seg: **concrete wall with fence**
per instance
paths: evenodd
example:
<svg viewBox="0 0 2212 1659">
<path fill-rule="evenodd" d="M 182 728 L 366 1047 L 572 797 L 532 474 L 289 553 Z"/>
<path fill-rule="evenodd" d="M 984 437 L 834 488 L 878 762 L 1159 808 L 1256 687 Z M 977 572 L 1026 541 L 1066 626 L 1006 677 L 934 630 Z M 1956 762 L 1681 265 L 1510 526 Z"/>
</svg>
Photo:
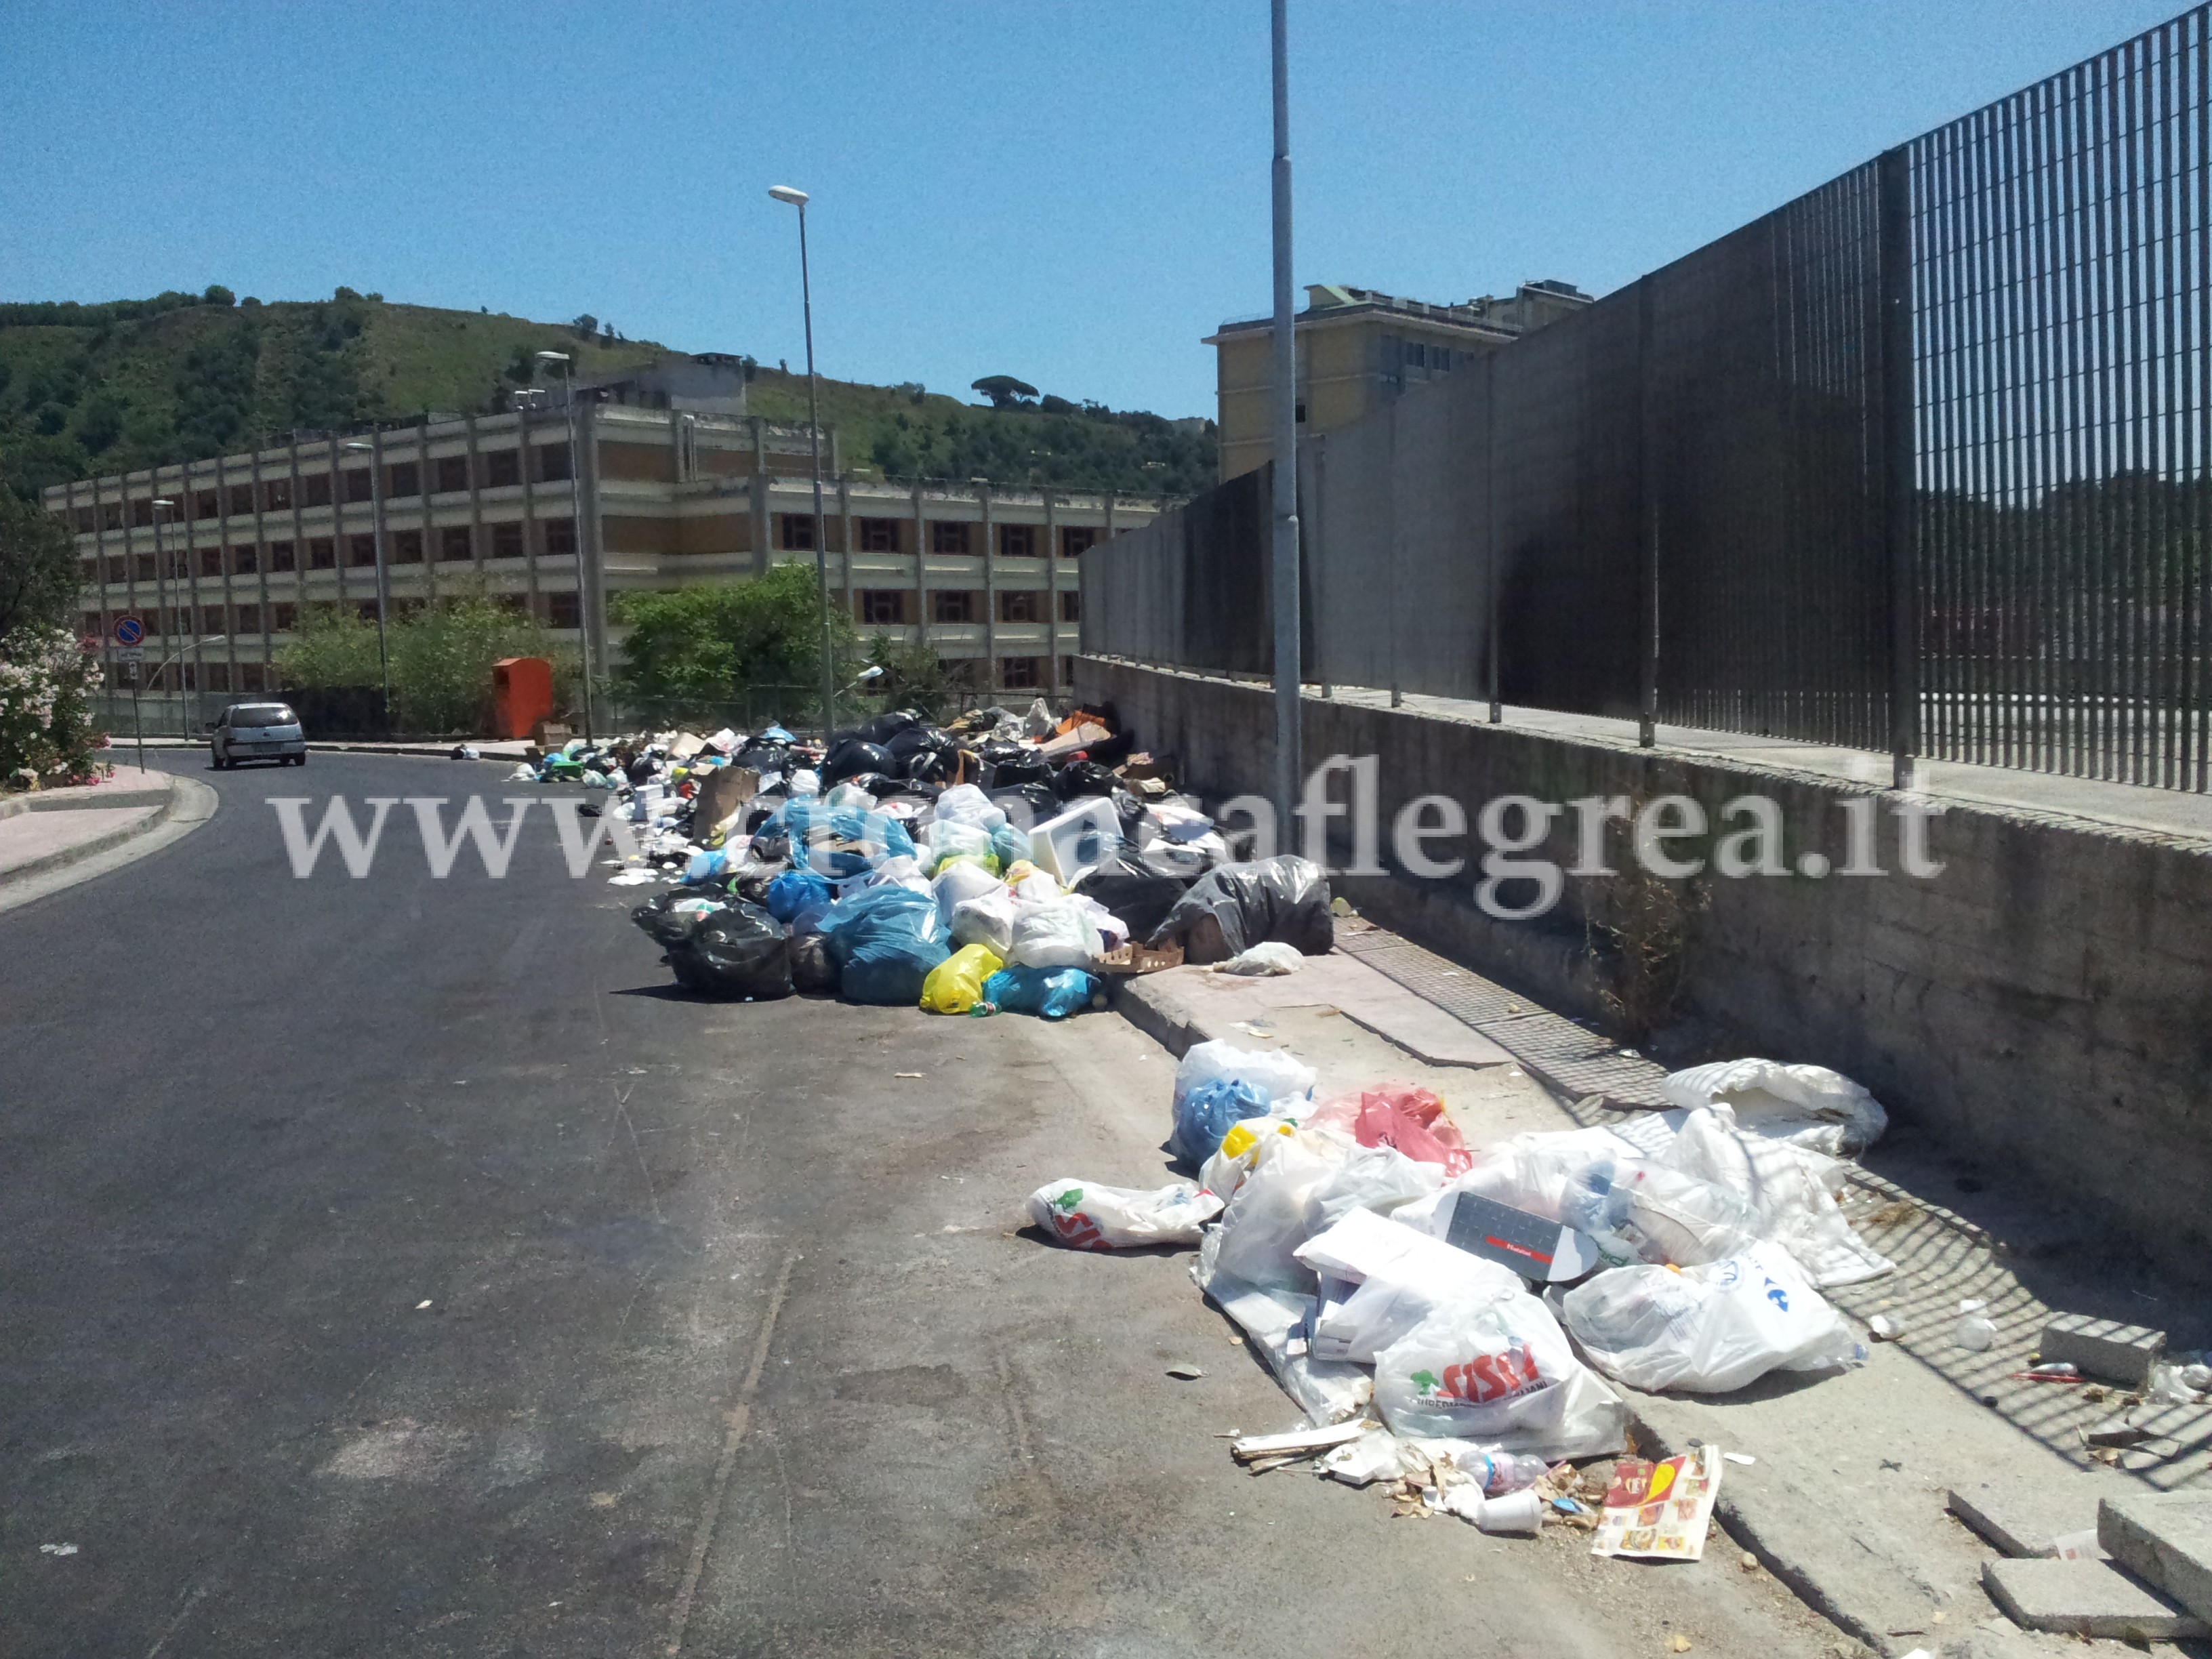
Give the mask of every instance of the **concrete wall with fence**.
<svg viewBox="0 0 2212 1659">
<path fill-rule="evenodd" d="M 1555 804 L 1589 796 L 1691 796 L 1717 825 L 1723 805 L 1747 793 L 1769 797 L 1782 811 L 1788 862 L 1814 850 L 1844 866 L 1847 802 L 1875 814 L 1881 877 L 1765 876 L 1692 880 L 1682 887 L 1674 938 L 1655 941 L 1680 983 L 1671 1030 L 1701 1057 L 1752 1054 L 1826 1065 L 1863 1081 L 1893 1111 L 1901 1135 L 1925 1129 L 1970 1159 L 2028 1176 L 2068 1206 L 2114 1218 L 2149 1255 L 2191 1278 L 2212 1280 L 2212 1221 L 2203 1205 L 2212 1160 L 2212 841 L 2128 832 L 2058 814 L 1954 806 L 1927 824 L 1927 852 L 1946 867 L 1927 880 L 1899 873 L 1894 792 L 1769 767 L 1690 760 L 1638 749 L 1632 734 L 1581 739 L 1309 696 L 1303 715 L 1308 766 L 1336 754 L 1376 757 L 1381 875 L 1334 877 L 1334 886 L 1378 921 L 1574 1014 L 1608 1021 L 1622 973 L 1603 930 L 1642 896 L 1618 882 L 1568 877 L 1559 906 L 1539 921 L 1495 921 L 1474 902 L 1481 848 L 1465 834 L 1433 836 L 1418 855 L 1469 862 L 1449 879 L 1411 875 L 1391 843 L 1395 815 L 1415 796 L 1443 793 L 1461 803 L 1471 827 L 1484 801 L 1516 793 Z M 1078 659 L 1077 694 L 1087 702 L 1110 702 L 1137 738 L 1213 804 L 1271 787 L 1273 702 L 1262 685 L 1087 657 Z M 1539 855 L 1571 866 L 1577 858 L 1572 817 L 1557 822 Z M 1675 844 L 1677 856 L 1711 856 L 1711 835 Z M 1608 841 L 1613 868 L 1631 868 L 1618 825 Z M 1334 863 L 1351 862 L 1340 821 Z"/>
</svg>

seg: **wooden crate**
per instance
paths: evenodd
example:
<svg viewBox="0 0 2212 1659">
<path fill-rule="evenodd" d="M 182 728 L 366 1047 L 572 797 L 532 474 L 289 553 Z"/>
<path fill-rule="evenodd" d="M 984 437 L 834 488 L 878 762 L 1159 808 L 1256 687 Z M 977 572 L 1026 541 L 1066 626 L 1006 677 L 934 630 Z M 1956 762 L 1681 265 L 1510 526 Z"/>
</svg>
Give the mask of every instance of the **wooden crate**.
<svg viewBox="0 0 2212 1659">
<path fill-rule="evenodd" d="M 1093 959 L 1091 970 L 1110 975 L 1131 975 L 1145 974 L 1182 965 L 1185 953 L 1178 942 L 1155 950 L 1134 940 Z"/>
</svg>

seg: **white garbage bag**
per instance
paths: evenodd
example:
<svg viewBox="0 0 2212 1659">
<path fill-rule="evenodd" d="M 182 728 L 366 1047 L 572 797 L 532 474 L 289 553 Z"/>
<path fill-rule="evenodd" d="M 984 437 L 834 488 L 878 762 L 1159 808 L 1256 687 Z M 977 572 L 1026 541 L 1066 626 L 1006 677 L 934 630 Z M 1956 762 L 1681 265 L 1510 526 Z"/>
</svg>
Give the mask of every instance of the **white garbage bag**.
<svg viewBox="0 0 2212 1659">
<path fill-rule="evenodd" d="M 1285 975 L 1300 970 L 1306 959 L 1295 945 L 1279 941 L 1265 941 L 1250 946 L 1233 958 L 1211 965 L 1208 972 L 1254 977 Z"/>
<path fill-rule="evenodd" d="M 1296 1257 L 1296 1250 L 1320 1230 L 1318 1195 L 1340 1170 L 1348 1142 L 1325 1132 L 1296 1131 L 1288 1135 L 1267 1135 L 1258 1139 L 1256 1164 L 1227 1201 L 1208 1267 L 1261 1288 L 1279 1288 L 1307 1295 L 1316 1288 L 1316 1274 Z"/>
<path fill-rule="evenodd" d="M 1827 1068 L 1756 1059 L 1702 1065 L 1670 1074 L 1662 1085 L 1662 1094 L 1672 1104 L 1689 1111 L 1722 1103 L 1732 1107 L 1740 1128 L 1771 1139 L 1784 1139 L 1832 1158 L 1854 1155 L 1879 1139 L 1887 1128 L 1887 1113 L 1863 1085 Z"/>
<path fill-rule="evenodd" d="M 1626 1159 L 1592 1165 L 1581 1177 L 1587 1211 L 1575 1224 L 1592 1235 L 1615 1265 L 1650 1264 L 1692 1267 L 1742 1253 L 1761 1237 L 1759 1220 L 1735 1193 L 1668 1166 L 1644 1160 Z"/>
<path fill-rule="evenodd" d="M 1552 1312 L 1525 1290 L 1510 1295 L 1445 1304 L 1376 1357 L 1376 1401 L 1387 1425 L 1401 1436 L 1437 1436 L 1473 1439 L 1553 1459 L 1608 1454 L 1620 1449 L 1627 1417 L 1626 1404 L 1577 1360 Z"/>
<path fill-rule="evenodd" d="M 1207 1294 L 1244 1330 L 1249 1340 L 1279 1383 L 1316 1427 L 1344 1421 L 1363 1411 L 1374 1397 L 1374 1379 L 1360 1366 L 1319 1360 L 1306 1351 L 1315 1299 L 1290 1291 L 1255 1286 L 1224 1273 L 1200 1281 Z"/>
<path fill-rule="evenodd" d="M 1030 1221 L 1072 1247 L 1095 1250 L 1198 1243 L 1202 1225 L 1221 1213 L 1222 1201 L 1188 1182 L 1178 1182 L 1154 1190 L 1130 1189 L 1074 1180 L 1056 1180 L 1037 1189 L 1027 1201 Z"/>
<path fill-rule="evenodd" d="M 1853 1363 L 1865 1353 L 1840 1314 L 1818 1293 L 1787 1249 L 1760 1243 L 1738 1256 L 1685 1269 L 1640 1266 L 1602 1272 L 1564 1295 L 1561 1304 L 1567 1328 L 1595 1364 L 1619 1381 L 1641 1389 L 1723 1394 L 1737 1390 L 1772 1370 L 1808 1370 Z"/>
<path fill-rule="evenodd" d="M 1313 1330 L 1313 1351 L 1317 1358 L 1371 1364 L 1378 1355 L 1445 1303 L 1469 1303 L 1521 1293 L 1523 1286 L 1510 1269 L 1363 1209 L 1354 1210 L 1300 1246 L 1294 1255 L 1321 1275 L 1322 1291 Z"/>
<path fill-rule="evenodd" d="M 930 865 L 933 870 L 941 860 L 956 858 L 991 859 L 995 862 L 995 852 L 988 830 L 967 822 L 939 818 L 926 828 L 921 836 L 927 848 Z"/>
<path fill-rule="evenodd" d="M 1319 1225 L 1331 1226 L 1355 1210 L 1388 1215 L 1408 1203 L 1437 1192 L 1446 1178 L 1443 1164 L 1412 1158 L 1391 1146 L 1355 1146 L 1347 1154 L 1337 1174 L 1316 1197 Z"/>
<path fill-rule="evenodd" d="M 946 866 L 934 878 L 933 885 L 941 919 L 950 928 L 956 908 L 963 902 L 1006 891 L 1005 884 L 979 864 L 962 860 Z M 1011 918 L 1011 898 L 1009 895 L 1008 913 Z"/>
<path fill-rule="evenodd" d="M 1260 1136 L 1292 1133 L 1297 1127 L 1297 1117 L 1289 1115 L 1272 1115 L 1238 1121 L 1225 1134 L 1217 1152 L 1200 1167 L 1200 1185 L 1228 1200 L 1257 1163 Z"/>
<path fill-rule="evenodd" d="M 1397 1218 L 1441 1238 L 1449 1227 L 1455 1195 L 1464 1190 L 1564 1224 L 1579 1225 L 1577 1201 L 1585 1174 L 1596 1165 L 1637 1155 L 1634 1146 L 1608 1128 L 1596 1127 L 1569 1131 L 1524 1133 L 1476 1151 L 1477 1163 L 1446 1184 L 1438 1194 L 1398 1213 Z"/>
<path fill-rule="evenodd" d="M 975 785 L 962 784 L 943 790 L 933 805 L 933 822 L 963 823 L 988 833 L 1004 825 L 1008 821 L 1003 810 L 993 804 L 984 792 Z"/>
<path fill-rule="evenodd" d="M 1260 1100 L 1270 1103 L 1309 1099 L 1319 1073 L 1284 1049 L 1244 1050 L 1220 1039 L 1195 1043 L 1179 1060 L 1175 1078 L 1173 1100 L 1177 1105 L 1200 1085 L 1217 1080 L 1248 1083 L 1256 1091 Z"/>
<path fill-rule="evenodd" d="M 1017 904 L 1012 927 L 1010 947 L 1003 957 L 1008 965 L 1041 969 L 1085 966 L 1101 952 L 1101 936 L 1080 908 L 1063 899 L 1052 903 Z"/>
<path fill-rule="evenodd" d="M 1018 904 L 1002 882 L 994 889 L 972 899 L 956 901 L 950 921 L 951 940 L 955 948 L 973 944 L 984 945 L 1004 961 L 1011 950 L 1012 929 Z"/>
<path fill-rule="evenodd" d="M 1834 1167 L 1824 1156 L 1786 1140 L 1772 1139 L 1739 1129 L 1730 1107 L 1723 1103 L 1688 1112 L 1662 1163 L 1732 1192 L 1747 1206 L 1759 1237 L 1784 1245 L 1816 1285 L 1825 1288 L 1860 1282 L 1891 1270 L 1893 1264 L 1863 1244 L 1843 1217 L 1822 1178 L 1822 1170 Z"/>
</svg>

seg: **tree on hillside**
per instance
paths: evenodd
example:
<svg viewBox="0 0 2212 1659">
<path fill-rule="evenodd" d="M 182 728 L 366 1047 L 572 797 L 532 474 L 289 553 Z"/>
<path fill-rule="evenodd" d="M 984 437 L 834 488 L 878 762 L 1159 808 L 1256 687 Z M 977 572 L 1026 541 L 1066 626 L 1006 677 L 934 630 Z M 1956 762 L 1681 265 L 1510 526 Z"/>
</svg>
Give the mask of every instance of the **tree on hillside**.
<svg viewBox="0 0 2212 1659">
<path fill-rule="evenodd" d="M 0 489 L 0 642 L 23 628 L 61 628 L 70 622 L 77 586 L 76 558 L 70 532 L 59 519 L 41 506 L 11 491 Z"/>
<path fill-rule="evenodd" d="M 971 383 L 971 389 L 982 392 L 995 408 L 1008 409 L 1023 406 L 1023 398 L 1034 398 L 1038 395 L 1036 388 L 1012 376 L 1001 374 L 985 377 Z"/>
<path fill-rule="evenodd" d="M 598 319 L 590 313 L 581 313 L 573 319 L 572 327 L 578 338 L 588 341 L 596 334 L 598 328 Z"/>
</svg>

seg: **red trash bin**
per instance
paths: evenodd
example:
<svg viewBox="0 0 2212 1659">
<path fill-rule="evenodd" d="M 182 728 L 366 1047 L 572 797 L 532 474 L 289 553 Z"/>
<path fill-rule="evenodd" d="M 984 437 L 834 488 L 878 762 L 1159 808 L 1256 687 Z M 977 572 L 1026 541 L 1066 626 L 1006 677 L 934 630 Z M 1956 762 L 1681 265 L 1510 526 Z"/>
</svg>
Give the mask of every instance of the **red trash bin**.
<svg viewBox="0 0 2212 1659">
<path fill-rule="evenodd" d="M 493 666 L 493 694 L 495 736 L 509 739 L 529 738 L 537 723 L 553 714 L 552 665 L 548 659 L 520 657 L 498 660 Z"/>
</svg>

